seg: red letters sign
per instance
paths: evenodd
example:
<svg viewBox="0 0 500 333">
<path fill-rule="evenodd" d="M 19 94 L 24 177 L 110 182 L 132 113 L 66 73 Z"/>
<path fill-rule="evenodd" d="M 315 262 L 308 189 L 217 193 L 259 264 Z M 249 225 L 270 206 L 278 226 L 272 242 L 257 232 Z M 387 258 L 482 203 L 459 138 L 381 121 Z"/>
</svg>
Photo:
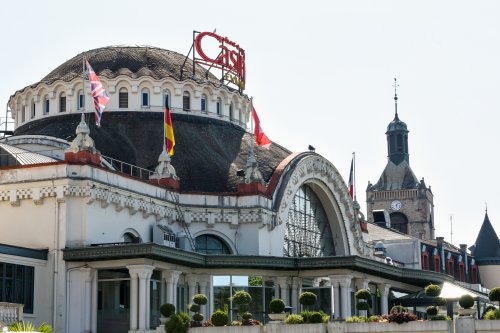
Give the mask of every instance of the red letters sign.
<svg viewBox="0 0 500 333">
<path fill-rule="evenodd" d="M 223 73 L 223 79 L 236 85 L 242 91 L 245 87 L 245 80 L 246 76 L 245 63 L 245 51 L 237 44 L 231 41 L 227 37 L 223 37 L 211 32 L 201 32 L 196 36 L 194 41 L 195 49 L 200 58 L 195 58 L 195 62 L 215 68 L 221 69 Z M 205 38 L 215 38 L 219 43 L 219 54 L 214 57 L 209 57 L 204 51 L 202 47 L 202 40 Z"/>
</svg>

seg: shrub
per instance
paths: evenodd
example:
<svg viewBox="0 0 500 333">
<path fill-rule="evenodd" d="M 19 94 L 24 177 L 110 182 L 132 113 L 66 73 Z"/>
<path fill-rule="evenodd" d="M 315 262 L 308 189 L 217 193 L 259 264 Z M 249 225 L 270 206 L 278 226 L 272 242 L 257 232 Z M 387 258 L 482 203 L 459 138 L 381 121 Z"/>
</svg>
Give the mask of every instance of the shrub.
<svg viewBox="0 0 500 333">
<path fill-rule="evenodd" d="M 299 300 L 300 304 L 301 304 L 307 307 L 310 306 L 314 305 L 316 302 L 317 298 L 316 294 L 315 294 L 311 292 L 304 292 L 300 295 Z"/>
<path fill-rule="evenodd" d="M 300 314 L 302 317 L 304 321 L 304 323 L 308 323 L 309 322 L 309 318 L 312 314 L 314 312 L 307 310 L 305 310 L 300 313 Z"/>
<path fill-rule="evenodd" d="M 252 318 L 252 313 L 248 312 L 245 312 L 241 315 L 242 319 L 247 320 L 248 320 Z"/>
<path fill-rule="evenodd" d="M 169 317 L 173 314 L 175 313 L 175 307 L 174 305 L 169 303 L 164 303 L 160 308 L 160 313 L 165 317 Z"/>
<path fill-rule="evenodd" d="M 414 321 L 418 318 L 415 315 L 408 312 L 394 312 L 396 313 L 391 313 L 391 314 L 387 316 L 388 321 L 400 324 L 405 323 L 410 321 Z"/>
<path fill-rule="evenodd" d="M 370 322 L 379 322 L 380 318 L 379 317 L 374 315 L 375 316 L 371 316 L 367 318 L 367 321 Z"/>
<path fill-rule="evenodd" d="M 204 317 L 203 314 L 199 313 L 195 313 L 192 317 L 193 321 L 199 322 L 203 321 Z"/>
<path fill-rule="evenodd" d="M 357 310 L 369 310 L 370 307 L 368 303 L 366 302 L 359 302 L 356 306 Z"/>
<path fill-rule="evenodd" d="M 242 304 L 248 304 L 251 302 L 252 298 L 250 294 L 248 292 L 244 291 L 238 291 L 233 295 L 232 300 L 233 304 L 239 305 Z"/>
<path fill-rule="evenodd" d="M 310 323 L 322 323 L 323 321 L 323 315 L 319 312 L 314 312 L 309 316 L 308 321 Z"/>
<path fill-rule="evenodd" d="M 304 320 L 302 316 L 297 314 L 290 314 L 285 320 L 284 324 L 303 324 L 304 322 Z"/>
<path fill-rule="evenodd" d="M 398 305 L 396 305 L 392 307 L 390 311 L 390 314 L 403 312 L 407 312 L 407 310 L 404 306 Z"/>
<path fill-rule="evenodd" d="M 365 289 L 360 289 L 355 293 L 355 297 L 358 299 L 368 300 L 371 299 L 371 294 L 369 290 Z"/>
<path fill-rule="evenodd" d="M 378 322 L 380 321 L 380 317 L 376 316 L 365 317 L 365 316 L 355 316 L 351 317 L 347 317 L 346 320 L 347 323 L 357 323 L 374 322 Z"/>
<path fill-rule="evenodd" d="M 483 318 L 486 320 L 493 320 L 500 319 L 500 310 L 496 309 L 492 310 L 490 310 L 484 314 Z"/>
<path fill-rule="evenodd" d="M 459 299 L 459 304 L 462 308 L 467 309 L 469 309 L 474 306 L 474 299 L 471 295 L 467 294 L 463 294 Z"/>
<path fill-rule="evenodd" d="M 239 321 L 232 321 L 230 326 L 240 326 L 243 324 Z"/>
<path fill-rule="evenodd" d="M 238 313 L 241 314 L 242 314 L 248 311 L 250 308 L 249 304 L 240 304 L 236 307 L 238 307 Z"/>
<path fill-rule="evenodd" d="M 481 318 L 482 319 L 484 319 L 485 314 L 489 311 L 492 310 L 496 310 L 496 307 L 494 306 L 490 306 L 492 305 L 488 306 L 484 309 L 483 314 Z"/>
<path fill-rule="evenodd" d="M 428 306 L 426 309 L 427 314 L 431 316 L 434 316 L 438 314 L 438 308 L 435 306 Z"/>
<path fill-rule="evenodd" d="M 188 306 L 188 310 L 192 312 L 199 312 L 200 310 L 200 305 L 196 304 L 189 304 Z"/>
<path fill-rule="evenodd" d="M 173 316 L 172 316 L 171 320 L 166 323 L 165 327 L 166 333 L 187 333 L 190 325 L 190 318 L 188 314 L 183 312 L 179 312 L 179 313 Z"/>
<path fill-rule="evenodd" d="M 229 320 L 228 313 L 221 310 L 217 310 L 212 314 L 211 319 L 212 324 L 219 327 L 227 325 Z"/>
<path fill-rule="evenodd" d="M 203 294 L 197 294 L 192 297 L 193 304 L 194 303 L 198 305 L 206 305 L 208 301 L 208 297 Z"/>
<path fill-rule="evenodd" d="M 52 326 L 44 322 L 38 327 L 37 331 L 41 333 L 53 333 L 53 331 Z"/>
<path fill-rule="evenodd" d="M 424 291 L 427 296 L 436 297 L 440 295 L 441 291 L 441 287 L 437 285 L 431 284 L 426 287 L 425 287 Z"/>
<path fill-rule="evenodd" d="M 22 322 L 15 322 L 13 323 L 8 327 L 8 331 L 15 332 L 36 332 L 49 333 L 53 333 L 53 331 L 52 326 L 44 322 L 36 329 L 33 324 L 34 323 L 21 321 Z"/>
<path fill-rule="evenodd" d="M 431 317 L 430 320 L 434 321 L 445 320 L 452 320 L 449 316 L 445 315 L 435 315 Z"/>
<path fill-rule="evenodd" d="M 500 304 L 500 287 L 496 287 L 491 289 L 488 295 L 490 301 L 495 302 L 493 301 L 498 301 Z"/>
<path fill-rule="evenodd" d="M 445 298 L 439 297 L 435 297 L 434 302 L 435 305 L 440 306 L 446 306 L 447 304 L 447 300 Z"/>
<path fill-rule="evenodd" d="M 271 313 L 280 313 L 284 312 L 285 308 L 285 304 L 283 300 L 281 299 L 272 299 L 269 304 L 269 309 Z"/>
</svg>

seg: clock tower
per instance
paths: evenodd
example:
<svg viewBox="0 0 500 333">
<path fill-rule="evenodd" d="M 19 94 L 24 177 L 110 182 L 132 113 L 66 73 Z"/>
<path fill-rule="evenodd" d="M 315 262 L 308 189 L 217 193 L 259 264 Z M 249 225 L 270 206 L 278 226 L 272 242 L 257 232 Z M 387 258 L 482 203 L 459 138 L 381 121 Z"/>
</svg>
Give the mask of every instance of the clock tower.
<svg viewBox="0 0 500 333">
<path fill-rule="evenodd" d="M 367 192 L 367 216 L 368 222 L 391 228 L 420 239 L 434 239 L 434 214 L 433 195 L 430 187 L 426 186 L 423 178 L 419 181 L 410 167 L 409 161 L 408 138 L 407 124 L 400 120 L 398 115 L 397 104 L 398 99 L 396 90 L 397 86 L 395 81 L 395 118 L 388 126 L 386 134 L 387 138 L 388 162 L 381 176 L 376 184 L 368 183 Z"/>
</svg>

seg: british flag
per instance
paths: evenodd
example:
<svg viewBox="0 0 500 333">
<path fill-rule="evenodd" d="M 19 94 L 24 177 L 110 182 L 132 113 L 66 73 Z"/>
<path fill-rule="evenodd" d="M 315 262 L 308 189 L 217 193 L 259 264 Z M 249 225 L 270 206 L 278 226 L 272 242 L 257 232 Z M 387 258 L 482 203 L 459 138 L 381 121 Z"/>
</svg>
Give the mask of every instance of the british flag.
<svg viewBox="0 0 500 333">
<path fill-rule="evenodd" d="M 89 76 L 92 97 L 93 97 L 95 109 L 95 121 L 97 126 L 100 127 L 100 123 L 102 115 L 107 104 L 109 100 L 109 97 L 104 88 L 99 78 L 94 71 L 88 61 L 86 61 L 86 64 Z"/>
</svg>

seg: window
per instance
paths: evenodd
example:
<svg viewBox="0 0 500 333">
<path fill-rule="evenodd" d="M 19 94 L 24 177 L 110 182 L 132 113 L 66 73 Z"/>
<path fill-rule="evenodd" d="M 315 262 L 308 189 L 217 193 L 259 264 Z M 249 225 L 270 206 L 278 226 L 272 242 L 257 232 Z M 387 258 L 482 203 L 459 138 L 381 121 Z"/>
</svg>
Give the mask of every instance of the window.
<svg viewBox="0 0 500 333">
<path fill-rule="evenodd" d="M 229 248 L 223 240 L 216 236 L 210 235 L 202 235 L 195 238 L 197 252 L 208 254 L 232 254 Z"/>
<path fill-rule="evenodd" d="M 465 282 L 465 269 L 464 264 L 465 263 L 461 262 L 459 264 L 459 280 L 463 282 Z"/>
<path fill-rule="evenodd" d="M 35 100 L 31 100 L 31 118 L 35 118 L 36 114 L 36 105 L 34 101 Z"/>
<path fill-rule="evenodd" d="M 302 185 L 296 193 L 288 213 L 285 230 L 284 247 L 284 256 L 291 257 L 310 257 L 331 256 L 335 255 L 334 242 L 326 213 L 320 201 L 308 185 Z"/>
<path fill-rule="evenodd" d="M 25 113 L 26 109 L 25 111 L 26 107 L 24 105 L 22 108 L 21 119 L 21 120 L 24 124 L 25 120 Z"/>
<path fill-rule="evenodd" d="M 66 112 L 66 97 L 64 92 L 60 94 L 59 101 L 59 112 Z"/>
<path fill-rule="evenodd" d="M 439 255 L 435 255 L 433 258 L 434 266 L 434 270 L 435 272 L 439 272 L 441 271 L 440 268 L 440 259 Z"/>
<path fill-rule="evenodd" d="M 77 105 L 77 109 L 80 110 L 84 108 L 84 95 L 82 90 L 79 90 L 78 92 Z"/>
<path fill-rule="evenodd" d="M 221 115 L 222 102 L 221 98 L 217 98 L 216 109 L 216 111 L 217 115 Z"/>
<path fill-rule="evenodd" d="M 455 276 L 454 265 L 453 259 L 448 259 L 447 262 L 447 271 L 448 275 Z"/>
<path fill-rule="evenodd" d="M 24 313 L 33 313 L 34 285 L 34 267 L 0 262 L 0 301 L 5 302 L 17 303 L 24 304 Z"/>
<path fill-rule="evenodd" d="M 128 108 L 128 92 L 126 88 L 120 88 L 119 93 L 119 108 Z"/>
<path fill-rule="evenodd" d="M 233 104 L 231 103 L 229 107 L 229 114 L 230 120 L 233 120 L 234 119 L 233 110 Z"/>
<path fill-rule="evenodd" d="M 190 95 L 188 91 L 184 91 L 183 96 L 183 111 L 190 111 Z"/>
<path fill-rule="evenodd" d="M 146 88 L 142 90 L 141 97 L 141 107 L 146 108 L 150 106 L 150 100 L 149 102 L 150 95 L 149 90 Z"/>
<path fill-rule="evenodd" d="M 142 243 L 142 241 L 140 237 L 133 234 L 134 233 L 128 232 L 123 235 L 124 241 L 126 243 Z"/>
<path fill-rule="evenodd" d="M 49 114 L 50 110 L 50 103 L 48 97 L 45 97 L 44 102 L 44 114 Z"/>
<path fill-rule="evenodd" d="M 427 252 L 423 252 L 425 253 L 422 253 L 422 270 L 429 270 L 429 256 Z"/>
<path fill-rule="evenodd" d="M 398 134 L 397 137 L 397 153 L 403 153 L 403 138 L 401 134 Z"/>
<path fill-rule="evenodd" d="M 163 107 L 168 106 L 170 109 L 171 105 L 170 97 L 170 93 L 169 91 L 165 91 L 164 94 L 163 103 Z"/>
<path fill-rule="evenodd" d="M 470 271 L 471 277 L 470 281 L 471 281 L 472 284 L 476 284 L 477 282 L 477 268 L 474 264 L 474 266 L 472 266 Z"/>
<path fill-rule="evenodd" d="M 206 94 L 202 94 L 201 101 L 201 111 L 206 113 L 207 111 L 207 98 Z"/>
<path fill-rule="evenodd" d="M 399 232 L 407 234 L 408 232 L 408 220 L 407 218 L 404 214 L 397 212 L 390 214 L 391 228 L 399 231 Z"/>
</svg>

